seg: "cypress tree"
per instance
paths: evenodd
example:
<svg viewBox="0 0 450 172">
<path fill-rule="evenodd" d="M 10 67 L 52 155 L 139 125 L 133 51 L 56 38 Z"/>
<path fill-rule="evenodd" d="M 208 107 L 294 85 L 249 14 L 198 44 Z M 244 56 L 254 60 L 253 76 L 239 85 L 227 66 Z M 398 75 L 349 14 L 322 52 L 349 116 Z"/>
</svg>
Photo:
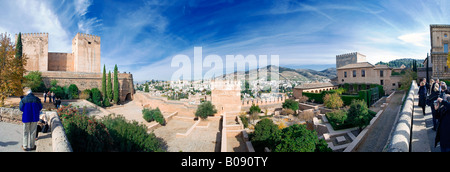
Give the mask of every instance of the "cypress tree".
<svg viewBox="0 0 450 172">
<path fill-rule="evenodd" d="M 111 101 L 113 98 L 112 86 L 111 77 L 111 71 L 109 71 L 107 81 L 107 93 L 108 101 Z"/>
<path fill-rule="evenodd" d="M 105 64 L 103 70 L 102 83 L 102 87 L 101 89 L 103 97 L 103 100 L 106 100 L 107 99 L 106 84 L 106 73 Z"/>
<path fill-rule="evenodd" d="M 19 32 L 16 43 L 16 57 L 17 59 L 21 59 L 22 57 L 22 44 L 21 37 L 21 33 Z"/>
<path fill-rule="evenodd" d="M 118 68 L 116 63 L 114 70 L 114 98 L 113 100 L 116 105 L 119 101 L 119 88 L 118 73 Z"/>
</svg>

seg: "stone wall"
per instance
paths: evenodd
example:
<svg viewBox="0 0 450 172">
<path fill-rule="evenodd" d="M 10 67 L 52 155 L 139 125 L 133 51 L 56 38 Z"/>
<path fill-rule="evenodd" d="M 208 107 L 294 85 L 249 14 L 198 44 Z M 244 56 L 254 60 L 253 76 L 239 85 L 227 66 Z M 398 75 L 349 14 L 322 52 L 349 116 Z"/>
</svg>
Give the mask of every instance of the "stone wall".
<svg viewBox="0 0 450 172">
<path fill-rule="evenodd" d="M 166 97 L 155 97 L 151 96 L 147 93 L 143 93 L 139 92 L 134 95 L 134 102 L 135 102 L 139 105 L 145 107 L 157 108 L 158 107 L 161 111 L 166 112 L 178 112 L 178 116 L 183 116 L 194 117 L 198 105 L 192 105 L 186 102 L 179 101 L 175 100 L 169 100 L 168 101 Z"/>
<path fill-rule="evenodd" d="M 42 77 L 46 87 L 51 87 L 50 83 L 53 79 L 58 81 L 58 85 L 63 86 L 68 86 L 71 84 L 77 85 L 78 89 L 81 91 L 88 89 L 96 88 L 101 89 L 102 83 L 102 79 L 103 73 L 87 73 L 65 72 L 61 72 L 50 71 L 46 72 L 42 72 Z M 122 73 L 118 73 L 119 87 L 119 97 L 120 101 L 124 101 L 128 99 L 133 99 L 134 94 L 134 90 L 133 79 L 132 74 Z M 113 75 L 111 80 L 113 83 Z"/>
<path fill-rule="evenodd" d="M 18 109 L 10 108 L 0 107 L 0 121 L 3 122 L 19 124 L 22 124 L 22 112 Z"/>
<path fill-rule="evenodd" d="M 48 70 L 51 71 L 74 71 L 74 64 L 73 66 L 74 61 L 73 54 L 71 53 L 48 53 Z"/>
</svg>

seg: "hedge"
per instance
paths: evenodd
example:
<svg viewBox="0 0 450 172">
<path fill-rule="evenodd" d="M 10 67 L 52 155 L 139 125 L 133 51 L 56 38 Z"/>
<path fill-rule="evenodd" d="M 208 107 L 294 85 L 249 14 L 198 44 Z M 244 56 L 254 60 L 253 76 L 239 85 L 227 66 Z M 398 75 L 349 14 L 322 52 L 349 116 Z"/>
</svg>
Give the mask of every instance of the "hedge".
<svg viewBox="0 0 450 172">
<path fill-rule="evenodd" d="M 364 100 L 367 104 L 369 106 L 371 105 L 372 99 L 373 88 L 378 88 L 379 96 L 379 98 L 383 97 L 385 94 L 383 87 L 383 86 L 375 84 L 370 84 L 370 89 L 368 89 L 360 90 L 357 95 L 351 95 L 345 94 L 347 95 L 341 95 L 341 97 L 344 103 L 344 105 L 350 105 L 353 99 L 355 99 Z M 323 97 L 327 94 L 331 94 L 336 92 L 335 90 L 332 90 L 328 91 L 323 91 L 320 93 L 313 93 L 303 92 L 302 95 L 308 97 L 310 101 L 314 100 L 315 103 L 319 103 L 319 104 L 323 103 Z M 346 91 L 347 93 L 350 86 L 357 89 L 358 88 L 358 84 L 349 84 L 348 83 L 341 85 Z M 367 88 L 367 84 L 360 84 L 362 89 L 363 88 Z"/>
</svg>

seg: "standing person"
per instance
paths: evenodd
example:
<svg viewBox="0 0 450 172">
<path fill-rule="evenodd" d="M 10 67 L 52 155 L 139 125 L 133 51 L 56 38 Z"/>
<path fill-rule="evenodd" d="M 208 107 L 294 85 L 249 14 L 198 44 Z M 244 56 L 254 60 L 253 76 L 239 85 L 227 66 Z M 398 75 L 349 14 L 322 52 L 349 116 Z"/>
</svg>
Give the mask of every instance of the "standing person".
<svg viewBox="0 0 450 172">
<path fill-rule="evenodd" d="M 450 104 L 447 99 L 445 100 L 441 98 L 437 98 L 438 102 L 440 102 L 441 105 L 445 107 L 440 112 L 439 120 L 440 124 L 439 123 L 438 129 L 436 133 L 435 143 L 435 147 L 436 147 L 438 142 L 440 142 L 441 152 L 450 152 L 450 114 L 449 116 L 450 110 Z"/>
<path fill-rule="evenodd" d="M 419 92 L 418 93 L 419 97 L 419 101 L 418 105 L 422 108 L 423 114 L 424 115 L 425 115 L 425 111 L 427 95 L 427 89 L 425 85 L 427 84 L 425 83 L 427 82 L 424 81 L 420 82 Z"/>
<path fill-rule="evenodd" d="M 47 95 L 45 91 L 44 91 L 43 95 L 44 99 L 44 103 L 46 103 L 46 101 Z"/>
<path fill-rule="evenodd" d="M 20 109 L 23 113 L 22 117 L 23 127 L 23 142 L 22 149 L 25 151 L 31 150 L 35 150 L 36 148 L 35 144 L 35 140 L 37 125 L 38 120 L 39 122 L 39 117 L 42 106 L 41 100 L 32 93 L 31 89 L 27 91 L 27 96 L 26 96 L 20 101 L 20 105 L 19 107 Z"/>
<path fill-rule="evenodd" d="M 440 88 L 438 83 L 434 83 L 432 86 L 431 94 L 430 95 L 428 101 L 430 104 L 432 111 L 432 116 L 433 126 L 432 130 L 436 131 L 437 123 L 437 117 L 436 119 L 437 112 L 433 104 L 435 100 L 437 100 L 439 97 L 440 93 L 439 88 Z"/>
<path fill-rule="evenodd" d="M 49 92 L 48 90 L 47 95 L 49 98 L 49 103 L 52 103 L 51 94 L 50 90 Z"/>
<path fill-rule="evenodd" d="M 431 95 L 431 93 L 433 86 L 435 82 L 433 79 L 430 79 L 430 82 L 428 88 L 427 86 L 428 90 L 428 95 Z"/>
<path fill-rule="evenodd" d="M 61 101 L 60 97 L 57 97 L 55 103 L 54 103 L 56 108 L 59 109 L 60 105 L 61 105 Z"/>
<path fill-rule="evenodd" d="M 54 103 L 55 101 L 55 93 L 53 92 L 51 92 L 51 96 Z"/>
</svg>

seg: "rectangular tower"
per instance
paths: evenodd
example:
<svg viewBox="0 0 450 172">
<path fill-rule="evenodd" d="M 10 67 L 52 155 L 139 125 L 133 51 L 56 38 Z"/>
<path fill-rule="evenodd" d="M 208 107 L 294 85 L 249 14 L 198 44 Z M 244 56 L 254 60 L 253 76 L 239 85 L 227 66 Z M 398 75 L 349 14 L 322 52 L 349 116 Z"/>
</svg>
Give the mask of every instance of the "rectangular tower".
<svg viewBox="0 0 450 172">
<path fill-rule="evenodd" d="M 450 25 L 430 25 L 431 48 L 431 53 L 432 73 L 432 77 L 434 78 L 445 79 L 450 79 L 450 72 L 447 65 L 447 55 L 449 54 L 450 32 Z"/>
<path fill-rule="evenodd" d="M 25 68 L 28 71 L 48 71 L 48 33 L 23 33 L 21 36 L 22 40 L 23 54 L 25 54 L 28 59 Z M 15 40 L 17 40 L 17 33 L 16 35 Z"/>
<path fill-rule="evenodd" d="M 362 62 L 367 62 L 366 60 L 366 56 L 357 52 L 352 52 L 354 53 L 351 53 L 339 55 L 336 56 L 336 69 L 349 64 L 361 63 Z"/>
<path fill-rule="evenodd" d="M 100 37 L 92 35 L 87 34 L 77 33 L 77 35 L 73 38 L 72 42 L 72 46 L 74 66 L 74 72 L 97 73 L 101 73 L 101 58 L 100 46 L 101 41 Z"/>
</svg>

